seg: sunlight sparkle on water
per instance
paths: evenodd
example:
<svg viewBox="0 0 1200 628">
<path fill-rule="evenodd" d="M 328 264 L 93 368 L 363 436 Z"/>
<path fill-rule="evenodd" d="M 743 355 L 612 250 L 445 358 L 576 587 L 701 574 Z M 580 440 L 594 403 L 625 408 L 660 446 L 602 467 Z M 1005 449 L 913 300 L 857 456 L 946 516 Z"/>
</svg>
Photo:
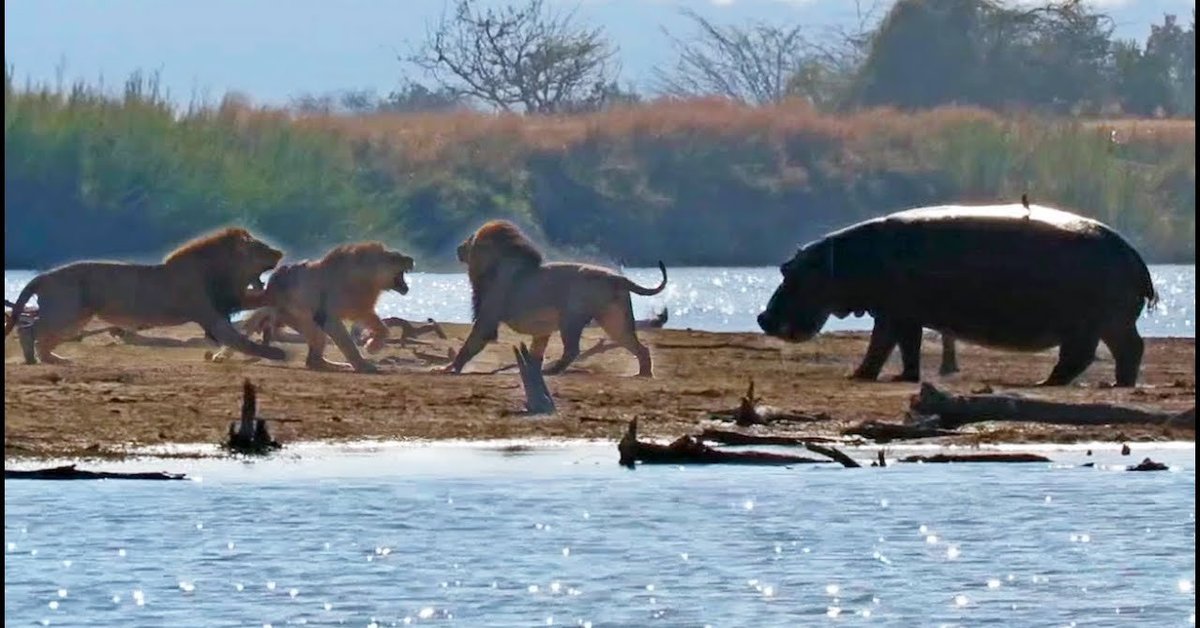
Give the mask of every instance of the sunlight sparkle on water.
<svg viewBox="0 0 1200 628">
<path fill-rule="evenodd" d="M 1188 593 L 1192 592 L 1193 588 L 1193 582 L 1187 579 L 1180 579 L 1177 584 L 1178 588 L 1181 593 Z"/>
</svg>

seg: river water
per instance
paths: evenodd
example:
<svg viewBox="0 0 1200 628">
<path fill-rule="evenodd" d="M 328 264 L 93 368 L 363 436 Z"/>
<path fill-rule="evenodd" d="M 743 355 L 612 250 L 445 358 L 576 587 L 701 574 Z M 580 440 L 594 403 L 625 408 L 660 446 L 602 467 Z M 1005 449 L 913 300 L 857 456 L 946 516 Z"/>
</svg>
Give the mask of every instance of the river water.
<svg viewBox="0 0 1200 628">
<path fill-rule="evenodd" d="M 635 315 L 646 319 L 665 306 L 669 311 L 668 328 L 677 329 L 689 328 L 708 331 L 744 332 L 760 331 L 755 320 L 780 282 L 778 268 L 668 268 L 669 278 L 668 287 L 662 294 L 652 297 L 633 296 Z M 470 322 L 469 288 L 465 274 L 412 273 L 409 277 L 411 290 L 406 297 L 389 291 L 381 297 L 378 308 L 382 315 L 421 320 L 431 317 L 441 322 Z M 1195 337 L 1195 265 L 1153 265 L 1150 269 L 1161 300 L 1159 308 L 1139 320 L 1139 327 L 1145 336 Z M 5 271 L 5 297 L 12 301 L 35 273 L 27 271 Z M 831 319 L 824 329 L 829 331 L 870 330 L 872 323 L 869 315 L 861 318 Z M 628 277 L 645 286 L 656 286 L 660 279 L 659 269 L 632 268 L 624 270 Z"/>
<path fill-rule="evenodd" d="M 632 471 L 617 467 L 615 445 L 579 443 L 515 453 L 475 446 L 360 446 L 319 454 L 298 445 L 276 458 L 251 464 L 225 460 L 161 460 L 121 463 L 129 469 L 187 471 L 201 479 L 193 482 L 83 482 L 5 481 L 5 625 L 126 626 L 444 625 L 552 626 L 1183 626 L 1195 623 L 1195 445 L 1133 445 L 1133 456 L 1122 458 L 1113 446 L 1044 448 L 1054 464 L 892 465 L 884 469 L 804 465 L 788 468 L 642 466 Z M 1146 456 L 1172 464 L 1169 472 L 1129 473 L 1119 469 Z"/>
</svg>

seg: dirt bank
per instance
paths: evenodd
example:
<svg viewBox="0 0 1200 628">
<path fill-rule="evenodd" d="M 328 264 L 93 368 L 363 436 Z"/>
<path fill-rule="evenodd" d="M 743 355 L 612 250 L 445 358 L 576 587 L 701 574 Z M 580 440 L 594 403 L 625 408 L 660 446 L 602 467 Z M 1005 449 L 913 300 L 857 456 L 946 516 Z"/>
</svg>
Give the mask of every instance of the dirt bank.
<svg viewBox="0 0 1200 628">
<path fill-rule="evenodd" d="M 760 335 L 658 330 L 640 332 L 655 356 L 655 379 L 630 378 L 637 365 L 632 356 L 618 349 L 579 361 L 567 374 L 547 380 L 560 408 L 555 418 L 530 419 L 507 414 L 523 406 L 523 394 L 515 371 L 480 374 L 513 362 L 512 345 L 520 339 L 506 331 L 458 377 L 429 373 L 430 364 L 413 353 L 440 355 L 460 345 L 467 326 L 447 325 L 448 339 L 421 337 L 427 344 L 404 348 L 392 346 L 374 358 L 384 363 L 384 374 L 314 373 L 302 368 L 303 346 L 286 344 L 292 360 L 285 364 L 247 363 L 241 355 L 226 363 L 207 363 L 199 329 L 191 326 L 146 332 L 178 347 L 129 345 L 104 333 L 61 346 L 60 353 L 76 361 L 69 366 L 23 365 L 15 335 L 5 340 L 5 456 L 14 457 L 115 455 L 130 445 L 218 442 L 238 412 L 243 377 L 259 384 L 260 415 L 300 420 L 278 425 L 276 434 L 284 440 L 572 438 L 619 438 L 628 419 L 638 416 L 643 436 L 672 438 L 702 426 L 709 412 L 734 407 L 751 376 L 764 403 L 785 410 L 828 415 L 829 419 L 802 426 L 805 434 L 832 435 L 864 419 L 899 420 L 917 388 L 915 384 L 851 382 L 845 378 L 866 349 L 866 334 L 830 334 L 803 345 L 787 345 Z M 1139 389 L 1106 389 L 1114 374 L 1106 350 L 1074 387 L 1033 390 L 1031 384 L 1049 373 L 1056 353 L 1024 354 L 998 352 L 964 345 L 959 350 L 960 375 L 944 378 L 937 376 L 939 342 L 925 342 L 924 370 L 929 381 L 954 392 L 967 392 L 987 384 L 997 391 L 1023 392 L 1058 400 L 1142 404 L 1166 410 L 1182 410 L 1195 404 L 1195 342 L 1191 339 L 1149 339 Z M 1194 440 L 1194 432 L 1153 427 L 1073 428 L 1011 423 L 973 426 L 974 434 L 955 438 L 961 442 L 1070 442 L 1080 440 Z M 585 349 L 602 336 L 592 328 L 585 334 Z M 556 358 L 560 346 L 554 340 L 547 357 Z M 884 376 L 899 370 L 896 355 Z M 341 360 L 332 345 L 328 357 Z"/>
</svg>

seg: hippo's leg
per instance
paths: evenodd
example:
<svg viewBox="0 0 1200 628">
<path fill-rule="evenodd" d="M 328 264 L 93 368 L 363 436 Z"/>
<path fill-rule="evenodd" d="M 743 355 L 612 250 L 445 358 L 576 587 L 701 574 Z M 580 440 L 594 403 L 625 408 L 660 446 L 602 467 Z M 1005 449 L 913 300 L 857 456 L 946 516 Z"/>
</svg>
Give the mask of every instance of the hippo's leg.
<svg viewBox="0 0 1200 628">
<path fill-rule="evenodd" d="M 1059 349 L 1059 359 L 1048 378 L 1039 383 L 1038 386 L 1064 386 L 1069 384 L 1077 377 L 1086 370 L 1095 359 L 1095 352 L 1099 342 L 1098 335 L 1081 335 L 1064 339 Z"/>
<path fill-rule="evenodd" d="M 954 337 L 948 334 L 941 333 L 942 352 L 941 365 L 939 371 L 940 375 L 950 375 L 959 371 L 956 356 L 956 343 Z"/>
<path fill-rule="evenodd" d="M 876 317 L 866 354 L 860 364 L 851 376 L 852 379 L 873 381 L 877 379 L 882 368 L 891 354 L 897 343 L 897 339 L 893 325 L 889 321 Z"/>
<path fill-rule="evenodd" d="M 894 325 L 895 334 L 897 338 L 901 354 L 902 372 L 898 375 L 891 378 L 892 381 L 909 382 L 920 382 L 920 351 L 923 338 L 922 327 L 918 324 L 904 323 Z"/>
<path fill-rule="evenodd" d="M 1125 327 L 1105 333 L 1102 338 L 1112 354 L 1115 362 L 1116 387 L 1134 387 L 1136 383 L 1144 351 L 1144 342 L 1134 323 Z"/>
</svg>

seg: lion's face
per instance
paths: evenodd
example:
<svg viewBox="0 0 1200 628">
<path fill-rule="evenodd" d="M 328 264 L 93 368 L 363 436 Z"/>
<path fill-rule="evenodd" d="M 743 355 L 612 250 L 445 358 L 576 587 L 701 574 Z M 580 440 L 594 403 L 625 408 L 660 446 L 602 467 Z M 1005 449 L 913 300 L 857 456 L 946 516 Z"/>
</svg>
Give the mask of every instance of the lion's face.
<svg viewBox="0 0 1200 628">
<path fill-rule="evenodd" d="M 468 237 L 459 244 L 456 250 L 458 260 L 462 263 L 468 263 L 468 258 L 473 237 Z"/>
<path fill-rule="evenodd" d="M 283 257 L 283 252 L 246 233 L 235 241 L 232 258 L 241 262 L 238 266 L 246 280 L 245 285 L 254 290 L 263 290 L 262 274 L 275 268 Z"/>
<path fill-rule="evenodd" d="M 389 249 L 381 249 L 375 251 L 371 251 L 365 263 L 372 268 L 374 283 L 382 289 L 391 289 L 405 296 L 409 292 L 409 287 L 406 281 L 405 273 L 412 271 L 415 266 L 413 258 Z"/>
</svg>

